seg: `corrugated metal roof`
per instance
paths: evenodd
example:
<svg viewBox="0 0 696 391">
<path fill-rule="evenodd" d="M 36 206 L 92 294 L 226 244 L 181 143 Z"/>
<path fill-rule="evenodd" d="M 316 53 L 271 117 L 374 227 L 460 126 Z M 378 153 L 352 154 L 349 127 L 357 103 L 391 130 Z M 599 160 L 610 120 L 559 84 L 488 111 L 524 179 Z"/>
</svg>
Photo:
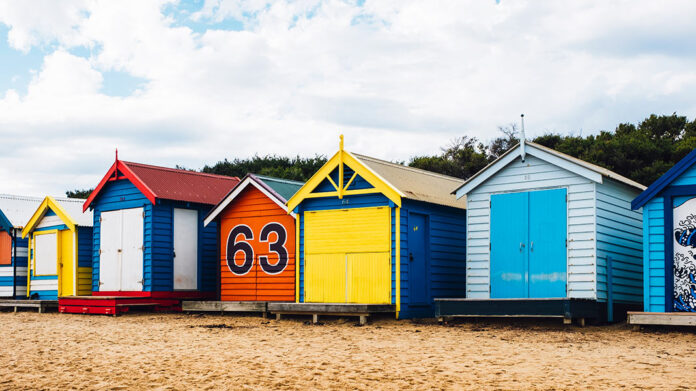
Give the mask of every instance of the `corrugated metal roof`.
<svg viewBox="0 0 696 391">
<path fill-rule="evenodd" d="M 294 181 L 277 178 L 258 175 L 252 175 L 260 180 L 269 187 L 281 197 L 283 202 L 287 202 L 304 184 L 303 182 Z"/>
<path fill-rule="evenodd" d="M 4 194 L 0 194 L 0 209 L 15 229 L 23 228 L 26 223 L 28 222 L 43 200 L 43 197 L 24 196 Z"/>
<path fill-rule="evenodd" d="M 57 198 L 53 197 L 54 199 L 65 211 L 74 221 L 78 226 L 89 227 L 93 227 L 93 215 L 92 211 L 83 212 L 83 204 L 86 199 L 65 198 Z"/>
<path fill-rule="evenodd" d="M 44 199 L 43 197 L 23 196 L 4 194 L 0 194 L 0 210 L 8 219 L 15 228 L 23 228 L 37 210 Z M 53 197 L 71 216 L 78 225 L 83 226 L 93 226 L 92 212 L 82 213 L 82 205 L 85 200 L 59 197 Z"/>
<path fill-rule="evenodd" d="M 435 173 L 382 160 L 358 154 L 350 153 L 358 160 L 381 177 L 404 195 L 408 199 L 426 202 L 463 209 L 466 209 L 466 201 L 465 197 L 458 200 L 451 192 L 463 184 L 464 180 L 457 178 Z"/>
<path fill-rule="evenodd" d="M 238 178 L 163 167 L 131 162 L 121 161 L 129 169 L 153 192 L 156 198 L 212 205 L 219 203 L 239 181 Z"/>
</svg>

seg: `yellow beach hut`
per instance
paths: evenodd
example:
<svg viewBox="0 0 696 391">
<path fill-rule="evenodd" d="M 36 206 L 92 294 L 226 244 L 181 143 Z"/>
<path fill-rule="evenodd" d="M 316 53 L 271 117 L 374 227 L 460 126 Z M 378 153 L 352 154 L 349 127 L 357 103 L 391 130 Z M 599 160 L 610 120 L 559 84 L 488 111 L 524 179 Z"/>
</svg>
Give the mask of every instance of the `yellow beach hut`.
<svg viewBox="0 0 696 391">
<path fill-rule="evenodd" d="M 80 199 L 58 198 L 47 196 L 42 202 L 22 231 L 22 238 L 29 238 L 29 270 L 27 278 L 27 296 L 34 299 L 47 300 L 55 300 L 62 296 L 90 295 L 92 278 L 92 212 L 82 212 L 82 206 L 85 200 Z"/>
</svg>

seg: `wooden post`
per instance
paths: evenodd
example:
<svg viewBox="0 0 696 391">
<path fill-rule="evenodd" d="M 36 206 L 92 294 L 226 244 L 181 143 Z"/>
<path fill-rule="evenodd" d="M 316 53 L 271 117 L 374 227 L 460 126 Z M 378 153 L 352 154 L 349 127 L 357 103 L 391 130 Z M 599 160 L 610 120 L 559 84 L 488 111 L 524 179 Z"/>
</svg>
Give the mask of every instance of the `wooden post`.
<svg viewBox="0 0 696 391">
<path fill-rule="evenodd" d="M 366 324 L 367 322 L 367 315 L 360 315 L 359 320 L 359 324 L 362 326 Z"/>
<path fill-rule="evenodd" d="M 318 323 L 319 315 L 315 313 L 316 314 L 312 314 L 312 322 L 313 324 L 317 324 Z"/>
<path fill-rule="evenodd" d="M 578 321 L 579 326 L 581 327 L 585 327 L 585 318 L 579 318 Z"/>
<path fill-rule="evenodd" d="M 607 320 L 609 323 L 613 322 L 613 311 L 614 313 L 613 306 L 613 261 L 611 257 L 607 255 L 606 259 L 607 277 Z"/>
<path fill-rule="evenodd" d="M 279 313 L 274 314 L 276 315 L 276 321 L 282 320 L 281 319 L 281 314 Z"/>
<path fill-rule="evenodd" d="M 568 325 L 572 324 L 572 318 L 566 317 L 563 318 L 563 323 L 564 325 Z"/>
</svg>

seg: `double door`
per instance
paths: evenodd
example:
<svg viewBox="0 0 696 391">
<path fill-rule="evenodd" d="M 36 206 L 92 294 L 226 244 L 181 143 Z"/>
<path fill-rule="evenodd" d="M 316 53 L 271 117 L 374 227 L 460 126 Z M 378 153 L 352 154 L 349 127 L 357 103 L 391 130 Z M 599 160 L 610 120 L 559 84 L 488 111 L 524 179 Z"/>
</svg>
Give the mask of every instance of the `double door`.
<svg viewBox="0 0 696 391">
<path fill-rule="evenodd" d="M 143 236 L 144 232 L 143 221 L 143 208 L 132 208 L 105 212 L 101 212 L 100 237 L 99 291 L 142 291 L 143 285 Z"/>
<path fill-rule="evenodd" d="M 567 265 L 567 213 L 566 188 L 540 191 L 499 194 L 491 196 L 490 243 L 491 256 L 490 261 L 490 298 L 555 298 L 566 297 Z"/>
</svg>

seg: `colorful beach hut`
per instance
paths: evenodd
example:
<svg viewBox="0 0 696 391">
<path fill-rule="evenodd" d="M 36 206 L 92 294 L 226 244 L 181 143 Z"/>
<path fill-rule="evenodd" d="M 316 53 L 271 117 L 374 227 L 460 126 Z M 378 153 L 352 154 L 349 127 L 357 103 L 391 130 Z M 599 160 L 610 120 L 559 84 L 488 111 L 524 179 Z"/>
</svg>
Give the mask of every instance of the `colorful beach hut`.
<svg viewBox="0 0 696 391">
<path fill-rule="evenodd" d="M 21 237 L 22 229 L 42 200 L 40 197 L 23 196 L 0 194 L 0 297 L 7 298 L 26 298 L 28 246 L 28 240 Z"/>
<path fill-rule="evenodd" d="M 27 296 L 33 299 L 44 300 L 56 300 L 61 296 L 87 295 L 91 293 L 92 271 L 92 213 L 88 211 L 83 213 L 82 206 L 85 200 L 81 199 L 57 199 L 49 196 L 43 200 L 26 224 L 22 232 L 22 239 L 29 239 L 30 257 Z"/>
<path fill-rule="evenodd" d="M 249 174 L 215 207 L 205 219 L 206 226 L 214 222 L 218 224 L 220 257 L 220 301 L 295 301 L 295 246 L 296 240 L 295 213 L 288 213 L 286 201 L 299 190 L 304 183 L 258 175 Z"/>
<path fill-rule="evenodd" d="M 670 313 L 681 312 L 696 313 L 696 151 L 695 149 L 651 185 L 632 202 L 632 209 L 643 211 L 644 251 L 644 311 L 654 313 Z M 656 322 L 662 321 L 656 317 Z"/>
<path fill-rule="evenodd" d="M 92 293 L 95 299 L 83 302 L 78 300 L 60 301 L 60 309 L 69 312 L 114 313 L 119 298 L 122 305 L 130 304 L 125 298 L 148 297 L 147 301 L 138 304 L 158 303 L 156 298 L 169 299 L 212 297 L 215 293 L 217 264 L 216 260 L 217 234 L 215 224 L 203 225 L 203 218 L 240 180 L 236 178 L 123 161 L 117 159 L 85 202 L 83 208 L 93 210 L 94 226 L 92 255 L 93 259 Z"/>
<path fill-rule="evenodd" d="M 524 142 L 514 147 L 469 179 L 455 191 L 458 199 L 467 199 L 467 256 L 466 299 L 438 300 L 439 316 L 493 315 L 498 316 L 558 316 L 570 320 L 574 318 L 613 318 L 614 313 L 625 315 L 627 309 L 640 307 L 642 300 L 642 236 L 641 211 L 631 210 L 630 201 L 644 189 L 642 185 L 606 169 L 569 156 L 538 144 Z"/>
<path fill-rule="evenodd" d="M 462 184 L 462 180 L 344 151 L 342 137 L 340 149 L 288 202 L 288 209 L 297 214 L 298 246 L 297 300 L 301 305 L 297 308 L 284 308 L 289 312 L 296 310 L 302 312 L 302 305 L 317 312 L 338 312 L 349 310 L 349 306 L 333 306 L 329 304 L 359 304 L 360 311 L 371 312 L 370 308 L 388 308 L 400 318 L 433 316 L 433 297 L 464 297 L 465 261 L 465 200 L 457 200 L 449 193 Z"/>
</svg>

